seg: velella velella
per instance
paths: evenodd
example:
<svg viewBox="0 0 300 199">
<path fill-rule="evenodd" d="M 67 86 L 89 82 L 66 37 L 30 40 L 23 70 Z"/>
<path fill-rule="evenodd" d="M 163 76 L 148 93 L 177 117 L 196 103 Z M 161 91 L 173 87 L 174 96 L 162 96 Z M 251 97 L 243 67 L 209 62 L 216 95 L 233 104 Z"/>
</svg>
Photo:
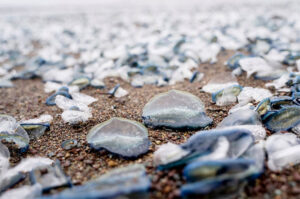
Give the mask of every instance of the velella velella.
<svg viewBox="0 0 300 199">
<path fill-rule="evenodd" d="M 97 101 L 97 99 L 88 95 L 87 95 L 83 93 L 76 92 L 72 92 L 71 94 L 72 98 L 74 101 L 88 105 L 92 104 L 92 103 Z"/>
<path fill-rule="evenodd" d="M 237 100 L 237 96 L 239 95 L 243 88 L 239 85 L 232 85 L 234 86 L 227 87 L 218 91 L 214 93 L 212 93 L 212 101 L 218 105 L 219 106 L 223 106 L 231 104 L 236 102 Z"/>
<path fill-rule="evenodd" d="M 79 94 L 81 96 L 76 96 L 77 100 L 79 100 L 80 101 L 75 101 L 75 99 L 69 99 L 63 96 L 57 95 L 55 101 L 56 105 L 60 108 L 64 110 L 61 116 L 63 120 L 67 123 L 74 125 L 75 125 L 81 122 L 85 122 L 92 116 L 91 111 L 87 104 L 94 102 L 97 99 L 92 98 L 92 97 Z"/>
<path fill-rule="evenodd" d="M 254 138 L 249 130 L 243 128 L 239 128 L 238 127 L 234 128 L 230 128 L 216 129 L 206 131 L 202 131 L 198 132 L 189 138 L 187 142 L 183 144 L 182 143 L 182 148 L 186 150 L 193 151 L 197 151 L 197 153 L 204 151 L 206 151 L 210 149 L 220 136 L 224 136 L 231 143 L 232 147 L 229 148 L 228 155 L 230 157 L 238 157 L 252 145 L 254 141 Z"/>
<path fill-rule="evenodd" d="M 127 91 L 121 87 L 120 86 L 119 84 L 117 85 L 108 92 L 110 95 L 118 98 L 125 96 L 128 94 L 128 91 Z"/>
<path fill-rule="evenodd" d="M 63 171 L 60 165 L 59 161 L 56 161 L 54 165 L 50 165 L 32 170 L 30 173 L 30 180 L 33 185 L 38 184 L 42 186 L 42 190 L 43 192 L 47 192 L 51 190 L 52 189 L 63 187 L 70 187 L 72 186 L 71 179 L 68 177 L 66 175 Z"/>
<path fill-rule="evenodd" d="M 31 138 L 32 137 L 38 137 L 42 135 L 43 135 L 43 134 L 46 130 L 50 129 L 50 124 L 46 123 L 21 123 L 20 125 L 24 128 Z"/>
<path fill-rule="evenodd" d="M 25 174 L 37 168 L 44 167 L 52 164 L 53 162 L 51 159 L 39 157 L 35 157 L 31 158 L 27 158 L 22 160 L 19 164 L 12 168 L 7 168 L 3 174 L 1 174 L 0 179 L 0 193 L 6 190 L 25 178 L 26 176 Z"/>
<path fill-rule="evenodd" d="M 36 198 L 41 196 L 42 192 L 42 190 L 41 185 L 37 184 L 32 186 L 26 185 L 25 185 L 19 188 L 15 188 L 5 192 L 0 196 L 0 199 L 13 198 L 23 199 Z"/>
<path fill-rule="evenodd" d="M 16 121 L 13 117 L 6 115 L 0 115 L 0 140 L 5 140 L 9 142 L 13 142 L 17 145 L 21 152 L 23 152 L 27 150 L 29 146 L 29 137 L 27 133 Z"/>
<path fill-rule="evenodd" d="M 285 57 L 284 62 L 285 64 L 289 65 L 293 65 L 297 62 L 296 61 L 300 59 L 300 51 L 289 51 L 289 54 Z"/>
<path fill-rule="evenodd" d="M 68 69 L 63 68 L 55 67 L 43 72 L 45 73 L 43 73 L 41 76 L 42 77 L 44 81 L 52 81 L 62 83 L 68 83 L 72 81 L 73 79 L 74 74 L 74 70 L 71 68 L 66 68 Z"/>
<path fill-rule="evenodd" d="M 75 139 L 68 139 L 70 140 L 66 140 L 62 142 L 61 147 L 66 150 L 69 150 L 77 146 L 78 141 Z"/>
<path fill-rule="evenodd" d="M 14 87 L 14 84 L 9 80 L 2 78 L 0 78 L 0 88 L 10 88 Z"/>
<path fill-rule="evenodd" d="M 43 135 L 45 131 L 50 129 L 50 123 L 52 122 L 53 118 L 51 115 L 42 115 L 38 118 L 31 119 L 27 120 L 24 120 L 19 122 L 21 126 L 25 129 L 28 134 L 30 138 L 38 138 Z"/>
<path fill-rule="evenodd" d="M 9 158 L 10 156 L 9 150 L 8 149 L 5 145 L 0 142 L 0 157 L 2 157 Z"/>
<path fill-rule="evenodd" d="M 196 161 L 187 165 L 183 170 L 183 174 L 185 178 L 188 182 L 195 182 L 203 180 L 203 179 L 214 178 L 224 175 L 235 175 L 235 174 L 243 172 L 254 166 L 254 161 L 242 159 L 224 159 L 222 160 L 200 161 Z"/>
<path fill-rule="evenodd" d="M 168 144 L 161 145 L 155 152 L 153 156 L 154 156 L 154 158 L 153 160 L 155 165 L 157 166 L 161 165 L 165 165 L 171 162 L 177 161 L 178 160 L 189 154 L 189 151 L 182 149 L 183 148 L 179 145 L 178 145 L 171 143 L 166 143 Z"/>
<path fill-rule="evenodd" d="M 232 158 L 236 158 L 243 154 L 254 142 L 254 137 L 248 129 L 244 128 L 236 127 L 235 128 L 229 127 L 231 128 L 216 129 L 204 131 L 200 131 L 195 134 L 189 138 L 186 142 L 179 146 L 183 149 L 180 150 L 178 149 L 172 153 L 168 153 L 156 152 L 154 158 L 159 165 L 159 168 L 164 169 L 186 164 L 190 162 L 194 161 L 198 159 L 200 160 L 211 159 L 214 152 L 217 151 L 218 158 Z M 220 157 L 221 150 L 224 154 Z M 170 155 L 173 154 L 173 156 Z"/>
<path fill-rule="evenodd" d="M 259 102 L 266 98 L 272 97 L 272 94 L 269 90 L 262 88 L 255 87 L 257 88 L 249 87 L 244 87 L 240 94 L 239 94 L 237 98 L 238 98 L 238 102 L 243 105 L 251 102 L 252 101 Z"/>
<path fill-rule="evenodd" d="M 300 135 L 300 124 L 297 125 L 291 129 L 292 132 L 298 135 Z"/>
<path fill-rule="evenodd" d="M 101 89 L 105 87 L 105 85 L 103 81 L 98 79 L 92 79 L 90 83 L 90 84 L 92 87 Z"/>
<path fill-rule="evenodd" d="M 9 166 L 9 163 L 10 153 L 8 149 L 5 145 L 0 142 L 0 176 L 4 173 L 5 173 Z"/>
<path fill-rule="evenodd" d="M 90 130 L 86 138 L 91 147 L 97 150 L 104 149 L 116 154 L 120 155 L 124 157 L 136 157 L 147 152 L 149 148 L 150 144 L 148 137 L 148 130 L 141 124 L 135 121 L 122 118 L 111 118 L 110 120 L 106 121 L 95 126 Z"/>
<path fill-rule="evenodd" d="M 253 110 L 249 109 L 244 109 L 246 110 L 240 109 L 242 110 L 238 110 L 230 114 L 226 117 L 218 124 L 218 128 L 223 127 L 233 126 L 238 125 L 260 125 L 261 123 L 260 118 L 257 112 Z"/>
<path fill-rule="evenodd" d="M 263 172 L 264 170 L 264 166 L 266 157 L 265 152 L 265 140 L 260 140 L 253 145 L 244 153 L 240 156 L 241 159 L 245 159 L 254 161 L 255 162 L 255 166 L 257 170 L 258 171 Z"/>
<path fill-rule="evenodd" d="M 248 180 L 252 180 L 258 177 L 261 171 L 256 169 L 254 162 L 250 160 L 238 159 L 233 160 L 231 159 L 224 159 L 226 160 L 212 161 L 196 162 L 192 163 L 185 167 L 184 171 L 184 175 L 187 179 L 188 183 L 181 187 L 181 194 L 183 197 L 200 196 L 205 196 L 209 198 L 228 197 L 235 197 L 244 186 Z"/>
<path fill-rule="evenodd" d="M 145 166 L 138 164 L 133 164 L 125 167 L 114 169 L 94 180 L 90 181 L 85 184 L 81 186 L 75 186 L 62 192 L 55 195 L 42 197 L 45 198 L 63 198 L 67 199 L 76 198 L 98 198 L 100 199 L 126 197 L 124 198 L 130 197 L 143 198 L 147 197 L 147 193 L 149 189 L 151 184 L 149 179 L 146 174 Z"/>
<path fill-rule="evenodd" d="M 255 40 L 250 43 L 248 47 L 250 52 L 255 55 L 267 54 L 270 51 L 272 47 L 272 40 L 267 38 L 255 38 Z"/>
<path fill-rule="evenodd" d="M 276 89 L 281 89 L 285 88 L 286 90 L 286 85 L 287 87 L 286 83 L 290 78 L 290 74 L 286 73 L 287 74 L 284 74 L 279 78 L 275 80 L 274 80 L 271 82 L 265 84 L 265 85 L 267 88 L 271 88 L 274 87 Z"/>
<path fill-rule="evenodd" d="M 240 65 L 242 69 L 243 70 L 247 72 L 247 77 L 249 77 L 253 75 L 256 77 L 254 78 L 265 80 L 272 80 L 277 79 L 282 75 L 286 72 L 285 71 L 269 65 L 263 58 L 257 57 L 246 57 L 248 58 L 241 59 L 239 62 Z"/>
<path fill-rule="evenodd" d="M 232 70 L 237 68 L 240 67 L 239 62 L 239 60 L 246 57 L 245 55 L 241 53 L 238 53 L 236 54 L 231 57 L 230 57 L 226 63 L 227 66 L 231 69 L 232 69 Z"/>
<path fill-rule="evenodd" d="M 55 100 L 57 95 L 58 96 L 60 95 L 70 99 L 72 99 L 72 97 L 69 93 L 69 91 L 67 87 L 61 87 L 57 92 L 47 98 L 46 103 L 46 104 L 50 106 L 50 105 L 53 106 L 51 105 L 56 105 Z"/>
<path fill-rule="evenodd" d="M 202 197 L 203 198 L 232 198 L 236 197 L 241 190 L 241 188 L 246 185 L 245 184 L 244 176 L 241 176 L 241 178 L 231 178 L 209 179 L 193 183 L 190 183 L 185 185 L 181 187 L 181 196 L 184 198 Z"/>
<path fill-rule="evenodd" d="M 189 93 L 181 91 L 175 90 L 171 90 L 169 91 L 155 96 L 147 103 L 143 109 L 142 117 L 145 125 L 150 127 L 157 128 L 163 127 L 173 129 L 197 129 L 205 127 L 212 123 L 212 119 L 206 116 L 203 102 L 197 97 Z"/>
<path fill-rule="evenodd" d="M 300 123 L 300 107 L 293 105 L 295 106 L 290 106 L 282 108 L 279 110 L 275 112 L 265 119 L 264 123 L 269 130 L 276 132 L 276 131 L 280 131 L 289 130 L 294 127 L 298 124 Z"/>
<path fill-rule="evenodd" d="M 90 85 L 90 80 L 91 82 L 90 78 L 86 77 L 79 77 L 73 80 L 68 84 L 71 86 L 77 86 L 80 88 L 78 89 L 83 89 L 89 85 Z"/>
<path fill-rule="evenodd" d="M 63 10 L 62 14 L 53 13 L 49 17 L 48 12 L 37 17 L 27 17 L 25 12 L 21 17 L 5 9 L 0 24 L 0 87 L 11 86 L 12 79 L 16 89 L 1 88 L 3 99 L 0 103 L 0 110 L 22 119 L 28 116 L 35 117 L 46 109 L 56 118 L 51 126 L 51 132 L 36 140 L 32 140 L 29 153 L 21 155 L 30 156 L 36 153 L 61 159 L 66 171 L 79 183 L 83 183 L 99 171 L 132 162 L 115 156 L 111 153 L 97 153 L 88 146 L 79 146 L 69 151 L 64 151 L 61 146 L 62 142 L 68 140 L 62 145 L 69 146 L 73 142 L 67 139 L 79 139 L 81 144 L 86 134 L 85 129 L 106 118 L 114 116 L 133 118 L 140 118 L 141 106 L 150 95 L 170 89 L 184 89 L 201 98 L 205 104 L 210 117 L 216 122 L 224 122 L 211 125 L 218 128 L 211 131 L 229 131 L 236 129 L 242 132 L 247 130 L 250 135 L 238 137 L 238 144 L 223 134 L 214 139 L 209 148 L 198 154 L 183 147 L 184 143 L 194 132 L 189 130 L 177 132 L 153 130 L 149 131 L 150 139 L 156 144 L 150 147 L 149 154 L 134 161 L 146 163 L 148 173 L 153 177 L 152 192 L 164 198 L 170 198 L 178 196 L 182 178 L 177 176 L 182 168 L 156 172 L 148 161 L 152 156 L 153 148 L 167 141 L 173 142 L 160 147 L 154 154 L 154 164 L 158 166 L 181 161 L 190 164 L 202 162 L 228 160 L 230 152 L 236 161 L 242 159 L 255 161 L 255 168 L 263 168 L 265 154 L 263 140 L 272 132 L 265 129 L 267 122 L 281 111 L 289 107 L 300 105 L 299 56 L 300 45 L 299 32 L 299 6 L 296 1 L 279 0 L 276 4 L 263 2 L 246 4 L 237 1 L 237 6 L 225 3 L 219 6 L 213 2 L 213 9 L 206 9 L 205 4 L 201 3 L 201 12 L 193 3 L 187 2 L 183 9 L 162 12 L 147 6 L 147 10 L 135 9 L 134 2 L 129 9 L 116 10 L 104 7 L 105 12 L 83 12 L 77 13 L 77 9 L 71 9 L 71 14 Z M 229 179 L 215 178 L 195 183 L 190 190 L 186 185 L 182 190 L 183 195 L 189 198 L 188 191 L 199 190 L 200 197 L 218 196 L 222 198 L 228 196 L 228 192 L 238 192 L 248 179 L 244 175 L 234 181 L 232 174 Z M 250 197 L 258 192 L 266 197 L 276 195 L 293 195 L 296 188 L 292 182 L 273 177 L 273 172 L 268 171 L 261 180 L 248 187 L 247 191 L 241 193 L 241 197 Z M 227 87 L 238 87 L 239 84 L 244 87 L 238 96 L 230 95 L 226 102 L 238 103 L 228 112 L 231 106 L 217 107 L 209 100 L 210 94 Z M 74 198 L 101 197 L 126 198 L 145 198 L 139 195 L 119 193 L 119 188 L 115 189 L 115 180 L 105 187 L 116 190 L 112 195 L 81 189 L 83 193 L 71 190 L 65 197 Z M 67 87 L 73 100 L 67 100 L 61 95 L 54 97 L 63 103 L 57 103 L 61 111 L 54 107 L 38 106 L 45 95 L 40 93 L 40 81 L 44 81 L 45 92 L 50 95 L 56 92 L 62 87 Z M 291 146 L 293 150 L 281 152 L 271 155 L 274 167 L 286 168 L 281 164 L 297 163 L 297 147 Z M 132 93 L 122 99 L 108 98 L 105 94 L 118 83 Z M 269 189 L 269 184 L 278 180 L 284 187 L 288 182 L 288 189 L 277 190 Z M 257 112 L 257 116 L 244 119 L 245 114 L 241 111 L 248 109 Z M 79 88 L 83 88 L 89 84 L 97 88 L 108 87 L 99 92 L 91 86 L 79 93 Z M 299 132 L 299 124 L 294 124 L 286 131 Z M 266 89 L 262 89 L 264 84 L 276 96 L 287 96 L 274 99 Z M 120 87 L 114 92 L 114 97 L 121 96 L 125 93 Z M 5 156 L 0 166 L 6 168 L 10 161 Z M 28 122 L 28 129 L 33 128 L 32 124 L 42 125 L 44 122 L 32 123 Z M 292 120 L 280 117 L 276 124 Z M 272 145 L 285 145 L 276 139 Z M 269 80 L 274 79 L 273 83 L 260 81 L 255 79 Z M 212 137 L 204 138 L 198 137 L 209 143 Z M 15 154 L 13 150 L 11 162 L 15 163 Z M 84 161 L 77 160 L 77 152 L 80 158 L 87 157 Z M 227 66 L 220 66 L 228 57 Z M 250 79 L 245 78 L 245 73 L 252 74 Z M 76 171 L 79 163 L 79 168 L 81 176 Z M 169 178 L 173 178 L 173 183 L 168 183 Z M 98 98 L 98 103 L 90 106 Z M 36 78 L 33 80 L 14 80 Z M 206 125 L 205 130 L 212 128 Z M 257 189 L 264 186 L 268 189 Z M 119 187 L 124 189 L 125 183 Z M 213 76 L 218 76 L 215 82 Z M 295 139 L 289 136 L 289 141 Z M 233 151 L 233 146 L 239 150 Z M 23 186 L 21 182 L 16 187 Z M 259 101 L 262 102 L 254 109 Z M 94 95 L 90 97 L 85 94 Z M 188 120 L 183 117 L 179 119 Z"/>
<path fill-rule="evenodd" d="M 236 78 L 230 73 L 227 73 L 223 74 L 217 74 L 204 86 L 203 86 L 202 90 L 205 92 L 209 93 L 213 93 L 225 88 L 233 86 L 237 86 L 239 85 Z"/>
<path fill-rule="evenodd" d="M 290 107 L 292 106 L 296 107 L 298 105 L 294 98 L 289 96 L 278 96 L 280 97 L 275 97 L 267 98 L 263 100 L 257 105 L 256 110 L 259 114 L 261 116 L 262 120 L 264 123 L 270 119 L 272 115 L 276 114 L 275 113 L 279 114 L 277 113 L 284 108 Z"/>
<path fill-rule="evenodd" d="M 235 128 L 246 129 L 250 131 L 255 140 L 255 141 L 264 140 L 264 139 L 266 136 L 266 132 L 265 128 L 261 125 L 256 124 L 248 125 L 242 124 L 244 125 L 239 125 L 227 126 L 226 129 L 230 129 L 230 128 L 234 129 Z M 217 127 L 217 129 L 221 129 L 225 127 Z"/>
<path fill-rule="evenodd" d="M 267 113 L 270 108 L 270 98 L 266 98 L 262 100 L 261 100 L 257 106 L 256 107 L 255 111 L 257 111 L 260 116 L 261 116 Z"/>
<path fill-rule="evenodd" d="M 294 102 L 292 97 L 286 96 L 278 96 L 280 97 L 275 97 L 270 99 L 270 110 L 277 111 L 275 110 L 280 110 L 280 109 L 288 106 L 297 105 Z"/>
<path fill-rule="evenodd" d="M 78 102 L 76 101 L 63 96 L 58 95 L 57 97 L 56 95 L 55 101 L 56 105 L 60 108 L 64 110 L 73 110 L 75 106 L 76 107 L 81 111 L 85 112 L 89 112 L 90 110 L 86 103 Z"/>
<path fill-rule="evenodd" d="M 46 93 L 57 92 L 62 88 L 64 88 L 63 91 L 66 91 L 70 93 L 79 92 L 79 87 L 77 86 L 72 86 L 68 85 L 55 82 L 49 81 L 47 81 L 44 85 L 44 90 Z M 66 88 L 68 89 L 65 89 Z"/>
<path fill-rule="evenodd" d="M 278 133 L 270 136 L 267 140 L 265 146 L 266 144 L 266 149 L 268 156 L 268 168 L 274 171 L 279 171 L 283 169 L 292 165 L 299 164 L 300 162 L 298 155 L 300 151 L 300 141 L 295 134 L 290 133 L 282 134 Z"/>
<path fill-rule="evenodd" d="M 197 83 L 197 81 L 201 81 L 204 76 L 204 74 L 199 72 L 200 71 L 195 71 L 189 81 L 192 83 L 196 81 Z"/>
<path fill-rule="evenodd" d="M 65 110 L 61 115 L 62 119 L 67 123 L 72 124 L 70 125 L 75 125 L 81 122 L 86 122 L 91 117 L 91 113 L 90 112 L 86 112 L 78 110 L 76 107 L 73 107 L 73 108 L 69 110 Z"/>
</svg>

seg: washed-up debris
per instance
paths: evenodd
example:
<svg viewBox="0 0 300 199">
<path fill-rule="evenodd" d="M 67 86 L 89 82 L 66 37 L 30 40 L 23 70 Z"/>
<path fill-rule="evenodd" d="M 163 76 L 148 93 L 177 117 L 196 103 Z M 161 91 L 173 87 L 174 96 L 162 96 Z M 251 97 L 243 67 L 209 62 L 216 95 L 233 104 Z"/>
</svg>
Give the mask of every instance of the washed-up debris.
<svg viewBox="0 0 300 199">
<path fill-rule="evenodd" d="M 96 179 L 88 182 L 81 186 L 76 186 L 72 188 L 55 195 L 42 197 L 45 198 L 92 198 L 125 198 L 129 197 L 140 198 L 147 198 L 147 193 L 151 185 L 150 180 L 146 175 L 146 171 L 144 166 L 139 164 L 134 164 L 126 167 L 119 168 L 112 170 Z"/>
<path fill-rule="evenodd" d="M 9 142 L 14 142 L 20 150 L 21 152 L 25 152 L 28 149 L 29 145 L 29 137 L 27 133 L 17 122 L 13 117 L 6 115 L 0 115 L 0 140 L 5 140 Z"/>
<path fill-rule="evenodd" d="M 299 163 L 299 139 L 288 131 L 299 135 L 300 130 L 300 38 L 299 5 L 293 1 L 287 1 L 283 6 L 262 2 L 254 8 L 248 3 L 240 7 L 230 4 L 214 5 L 213 9 L 198 9 L 194 7 L 186 12 L 180 9 L 180 13 L 147 7 L 147 11 L 138 9 L 125 9 L 120 12 L 107 9 L 100 13 L 91 12 L 69 13 L 33 16 L 4 14 L 0 22 L 0 88 L 4 90 L 19 84 L 15 79 L 41 78 L 45 83 L 45 92 L 51 95 L 46 101 L 47 105 L 56 105 L 63 110 L 61 116 L 66 123 L 77 124 L 72 128 L 81 128 L 81 122 L 87 122 L 92 116 L 92 110 L 89 105 L 97 101 L 98 96 L 91 97 L 78 91 L 90 86 L 87 90 L 104 87 L 108 77 L 114 77 L 134 87 L 141 87 L 148 85 L 182 88 L 180 82 L 192 86 L 192 90 L 199 89 L 203 86 L 201 91 L 212 94 L 212 101 L 220 106 L 237 104 L 228 112 L 228 116 L 212 130 L 198 132 L 190 137 L 187 142 L 180 145 L 169 143 L 161 146 L 154 154 L 154 164 L 160 168 L 168 168 L 186 164 L 183 175 L 187 183 L 180 187 L 181 196 L 188 198 L 192 195 L 199 197 L 238 198 L 244 185 L 259 175 L 264 170 L 265 146 L 268 157 L 269 170 L 278 171 Z M 52 122 L 41 118 L 18 122 L 10 116 L 0 115 L 0 140 L 5 140 L 4 144 L 0 143 L 0 192 L 4 191 L 23 179 L 27 173 L 31 172 L 34 185 L 21 187 L 4 192 L 1 198 L 147 198 L 147 192 L 150 187 L 156 192 L 156 186 L 152 186 L 143 166 L 135 165 L 111 171 L 100 178 L 54 195 L 41 196 L 42 191 L 48 191 L 53 188 L 68 185 L 68 180 L 59 166 L 53 165 L 50 159 L 35 158 L 26 160 L 13 168 L 9 168 L 10 154 L 5 142 L 14 142 L 23 153 L 29 147 L 29 137 L 42 135 Z M 206 115 L 204 103 L 194 95 L 180 91 L 172 90 L 154 97 L 144 107 L 142 117 L 144 124 L 154 128 L 166 128 L 174 130 L 191 130 L 203 128 L 220 119 L 217 111 L 209 114 L 219 118 L 210 118 Z M 150 143 L 147 129 L 142 125 L 134 121 L 117 118 L 113 118 L 96 126 L 88 133 L 87 140 L 92 148 L 107 150 L 125 157 L 136 157 L 148 151 Z M 247 85 L 253 78 L 243 81 L 244 73 L 256 79 L 267 81 L 265 86 L 271 89 L 272 93 L 266 89 Z M 215 65 L 218 55 L 223 58 L 233 52 L 237 53 L 226 61 L 227 68 L 221 70 Z M 128 95 L 128 92 L 118 85 L 109 91 L 110 95 L 117 98 Z M 68 150 L 77 145 L 77 140 L 65 140 L 61 145 L 63 149 Z M 180 139 L 172 141 L 180 143 L 190 132 L 180 133 Z M 175 191 L 163 183 L 164 192 L 162 198 L 170 191 Z M 283 131 L 284 134 L 274 134 L 266 138 L 266 128 L 272 133 Z M 268 183 L 257 181 L 256 186 L 266 185 L 269 193 Z M 220 108 L 220 118 L 228 108 Z M 250 85 L 262 85 L 258 80 Z M 160 135 L 165 142 L 165 132 Z M 42 144 L 48 145 L 45 140 L 41 138 Z M 151 132 L 151 139 L 157 138 Z M 54 111 L 56 107 L 46 107 Z M 115 114 L 124 114 L 115 110 Z M 9 94 L 13 89 L 7 89 Z"/>
<path fill-rule="evenodd" d="M 112 119 L 94 126 L 89 132 L 87 136 L 87 141 L 91 146 L 93 148 L 97 150 L 104 149 L 116 154 L 120 155 L 124 157 L 136 157 L 147 152 L 149 148 L 150 144 L 148 137 L 148 130 L 141 124 L 135 121 L 130 120 L 122 118 L 112 118 Z"/>
<path fill-rule="evenodd" d="M 219 21 L 218 16 L 212 16 L 210 25 L 203 23 L 200 29 L 191 29 L 190 26 L 206 20 L 206 12 L 196 13 L 194 18 L 184 15 L 176 15 L 169 13 L 171 17 L 164 21 L 164 16 L 153 11 L 137 13 L 129 16 L 122 12 L 120 16 L 104 13 L 98 15 L 90 14 L 88 18 L 76 20 L 76 27 L 70 19 L 58 20 L 62 16 L 58 15 L 50 19 L 44 16 L 34 23 L 27 17 L 22 18 L 22 23 L 26 28 L 26 32 L 20 28 L 16 31 L 8 31 L 14 29 L 16 18 L 10 19 L 5 17 L 0 26 L 6 29 L 2 39 L 5 44 L 1 49 L 0 63 L 4 62 L 6 66 L 2 69 L 1 74 L 7 79 L 19 78 L 26 79 L 34 77 L 41 77 L 46 82 L 52 81 L 66 84 L 71 83 L 83 87 L 89 84 L 99 87 L 104 85 L 90 81 L 102 82 L 107 77 L 118 77 L 135 85 L 153 84 L 160 85 L 173 84 L 188 79 L 193 79 L 193 69 L 203 62 L 216 63 L 218 53 L 224 49 L 231 50 L 246 49 L 252 54 L 263 57 L 269 61 L 283 62 L 294 65 L 298 58 L 299 46 L 297 38 L 298 24 L 286 19 L 289 17 L 293 19 L 296 16 L 280 16 L 285 19 L 280 27 L 275 29 L 269 23 L 277 24 L 271 14 L 267 16 L 254 15 L 250 19 L 244 10 L 228 16 L 228 8 L 223 10 L 217 10 L 226 20 Z M 227 65 L 232 69 L 239 67 L 239 60 L 248 58 L 250 56 L 239 53 L 229 60 Z M 145 20 L 154 15 L 161 19 L 157 21 Z M 25 66 L 13 74 L 11 70 L 20 65 Z M 36 48 L 32 41 L 38 40 L 42 48 Z M 100 30 L 94 20 L 101 21 L 101 27 L 107 27 Z M 43 30 L 42 34 L 36 36 L 35 29 Z M 184 23 L 182 19 L 188 19 L 189 23 Z M 176 26 L 168 25 L 177 22 Z M 114 31 L 122 33 L 114 35 Z M 94 38 L 93 43 L 90 42 L 90 38 Z M 27 58 L 28 53 L 33 56 Z M 112 20 L 116 23 L 107 23 Z M 289 13 L 281 12 L 282 15 Z M 15 41 L 22 40 L 22 43 Z"/>
<path fill-rule="evenodd" d="M 189 93 L 181 91 L 175 90 L 171 90 L 169 91 L 155 96 L 144 106 L 142 116 L 144 124 L 150 127 L 156 128 L 163 127 L 173 129 L 197 129 L 205 127 L 212 123 L 212 119 L 206 116 L 203 102 L 197 97 Z"/>
</svg>

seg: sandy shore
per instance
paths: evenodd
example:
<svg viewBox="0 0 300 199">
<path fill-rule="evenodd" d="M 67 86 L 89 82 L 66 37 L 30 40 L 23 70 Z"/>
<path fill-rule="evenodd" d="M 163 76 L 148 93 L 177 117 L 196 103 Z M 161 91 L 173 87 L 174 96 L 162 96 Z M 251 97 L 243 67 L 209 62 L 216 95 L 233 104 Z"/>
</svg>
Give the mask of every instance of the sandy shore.
<svg viewBox="0 0 300 199">
<path fill-rule="evenodd" d="M 148 129 L 151 142 L 151 146 L 148 153 L 135 160 L 127 160 L 118 156 L 113 155 L 105 151 L 93 151 L 88 145 L 86 141 L 86 136 L 88 132 L 94 125 L 107 120 L 112 117 L 123 117 L 141 122 L 141 115 L 142 109 L 150 98 L 159 93 L 172 89 L 187 91 L 199 97 L 205 104 L 207 113 L 214 121 L 213 125 L 207 128 L 209 129 L 214 127 L 226 116 L 231 106 L 219 107 L 212 103 L 210 95 L 201 91 L 202 86 L 206 84 L 214 75 L 230 72 L 223 63 L 234 53 L 229 51 L 220 53 L 217 64 L 201 64 L 197 70 L 206 74 L 201 82 L 191 83 L 187 81 L 171 86 L 159 87 L 148 85 L 141 88 L 134 88 L 128 83 L 116 78 L 109 78 L 105 79 L 106 89 L 97 89 L 90 87 L 86 88 L 82 92 L 98 99 L 98 101 L 92 104 L 93 113 L 93 117 L 86 123 L 75 126 L 71 126 L 64 123 L 60 116 L 61 110 L 56 106 L 48 106 L 44 103 L 49 94 L 45 93 L 43 83 L 40 79 L 28 80 L 14 80 L 15 88 L 0 89 L 0 113 L 10 115 L 14 117 L 18 120 L 35 118 L 42 114 L 49 114 L 54 117 L 50 130 L 38 139 L 31 141 L 29 149 L 26 153 L 21 155 L 15 152 L 12 153 L 11 164 L 19 162 L 21 157 L 38 156 L 48 157 L 54 160 L 58 159 L 67 175 L 71 177 L 74 184 L 82 184 L 100 175 L 113 168 L 134 163 L 144 163 L 151 178 L 153 183 L 151 190 L 151 198 L 177 198 L 179 194 L 179 188 L 184 181 L 181 174 L 182 170 L 181 168 L 165 171 L 156 171 L 152 163 L 153 152 L 161 145 L 168 142 L 179 143 L 185 142 L 195 131 L 180 132 Z M 276 173 L 266 170 L 264 174 L 252 184 L 247 186 L 242 196 L 253 198 L 300 198 L 300 166 L 287 169 L 280 173 Z M 118 83 L 130 93 L 122 98 L 112 98 L 105 94 Z M 264 87 L 265 82 L 251 78 L 247 79 L 245 74 L 237 78 L 241 86 Z M 77 148 L 67 151 L 61 148 L 61 143 L 68 139 L 77 139 L 79 144 Z"/>
</svg>

